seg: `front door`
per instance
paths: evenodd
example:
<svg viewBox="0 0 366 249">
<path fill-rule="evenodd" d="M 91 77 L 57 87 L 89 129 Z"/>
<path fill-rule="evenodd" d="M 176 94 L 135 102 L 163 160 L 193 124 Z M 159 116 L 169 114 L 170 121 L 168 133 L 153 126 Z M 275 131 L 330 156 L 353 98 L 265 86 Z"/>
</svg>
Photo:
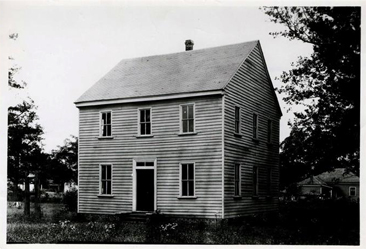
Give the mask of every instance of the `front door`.
<svg viewBox="0 0 366 249">
<path fill-rule="evenodd" d="M 136 210 L 139 211 L 153 211 L 154 209 L 154 169 L 136 169 L 136 192 L 137 196 L 136 201 Z"/>
</svg>

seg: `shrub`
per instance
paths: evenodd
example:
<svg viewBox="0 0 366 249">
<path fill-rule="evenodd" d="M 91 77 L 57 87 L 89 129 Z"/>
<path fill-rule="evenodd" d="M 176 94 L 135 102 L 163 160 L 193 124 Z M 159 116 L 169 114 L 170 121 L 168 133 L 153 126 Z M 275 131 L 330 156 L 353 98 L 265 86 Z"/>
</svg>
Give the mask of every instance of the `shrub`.
<svg viewBox="0 0 366 249">
<path fill-rule="evenodd" d="M 75 188 L 67 192 L 66 193 L 63 198 L 63 204 L 65 205 L 66 209 L 70 211 L 75 212 L 77 211 L 77 206 L 78 192 Z"/>
</svg>

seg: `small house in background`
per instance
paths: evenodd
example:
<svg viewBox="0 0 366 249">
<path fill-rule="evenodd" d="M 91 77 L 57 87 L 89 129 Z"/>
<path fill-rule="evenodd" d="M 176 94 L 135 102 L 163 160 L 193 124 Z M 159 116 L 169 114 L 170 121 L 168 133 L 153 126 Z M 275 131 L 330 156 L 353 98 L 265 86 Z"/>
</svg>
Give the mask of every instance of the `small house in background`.
<svg viewBox="0 0 366 249">
<path fill-rule="evenodd" d="M 325 172 L 321 174 L 307 178 L 297 184 L 300 188 L 301 194 L 304 195 L 310 195 L 321 196 L 325 198 L 340 198 L 345 197 L 354 200 L 359 200 L 359 177 L 350 172 L 347 174 L 344 168 L 337 168 L 330 172 Z"/>
<path fill-rule="evenodd" d="M 186 40 L 186 51 L 178 53 L 123 60 L 79 98 L 75 103 L 79 110 L 79 116 L 78 213 L 110 214 L 140 212 L 152 212 L 159 210 L 162 214 L 182 217 L 225 218 L 277 210 L 278 206 L 279 176 L 279 122 L 282 114 L 267 68 L 260 42 L 255 41 L 198 50 L 193 50 L 193 41 Z"/>
</svg>

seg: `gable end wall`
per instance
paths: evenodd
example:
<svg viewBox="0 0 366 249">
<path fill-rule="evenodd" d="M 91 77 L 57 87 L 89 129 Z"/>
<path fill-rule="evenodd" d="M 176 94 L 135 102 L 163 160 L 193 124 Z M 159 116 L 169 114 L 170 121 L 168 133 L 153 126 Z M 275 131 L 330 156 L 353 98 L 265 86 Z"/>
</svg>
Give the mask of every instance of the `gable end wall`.
<svg viewBox="0 0 366 249">
<path fill-rule="evenodd" d="M 225 89 L 226 94 L 225 99 L 224 150 L 224 210 L 225 218 L 234 217 L 240 215 L 247 215 L 264 211 L 276 210 L 278 206 L 279 176 L 279 123 L 281 114 L 273 90 L 270 79 L 268 78 L 263 56 L 258 45 L 257 45 L 233 77 Z M 241 164 L 241 198 L 234 198 L 234 164 Z M 241 137 L 234 135 L 234 112 L 235 106 L 241 107 Z M 258 167 L 259 196 L 253 198 L 253 183 L 252 170 L 254 166 Z M 258 141 L 252 140 L 252 117 L 253 113 L 257 113 L 259 126 L 258 131 Z M 273 134 L 272 138 L 273 144 L 269 145 L 267 142 L 267 119 L 272 119 L 273 125 Z M 267 191 L 267 170 L 269 167 L 272 171 L 272 178 L 270 196 Z"/>
</svg>

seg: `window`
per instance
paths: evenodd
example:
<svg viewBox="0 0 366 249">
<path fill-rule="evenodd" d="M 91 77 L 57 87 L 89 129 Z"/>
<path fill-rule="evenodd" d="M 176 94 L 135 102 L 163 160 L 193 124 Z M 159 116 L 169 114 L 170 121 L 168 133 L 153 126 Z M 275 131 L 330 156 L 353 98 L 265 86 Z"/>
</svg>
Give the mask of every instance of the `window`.
<svg viewBox="0 0 366 249">
<path fill-rule="evenodd" d="M 101 164 L 100 181 L 100 194 L 103 195 L 111 195 L 112 193 L 112 165 L 108 164 L 103 164 L 102 166 Z"/>
<path fill-rule="evenodd" d="M 234 195 L 236 196 L 240 196 L 241 194 L 241 169 L 240 164 L 235 164 L 234 167 Z"/>
<path fill-rule="evenodd" d="M 253 114 L 253 138 L 256 139 L 258 138 L 258 116 L 257 114 Z"/>
<path fill-rule="evenodd" d="M 272 142 L 272 120 L 268 119 L 267 124 L 267 142 L 270 143 Z"/>
<path fill-rule="evenodd" d="M 194 132 L 194 104 L 190 104 L 188 105 L 181 105 L 181 132 L 183 133 L 187 133 Z"/>
<path fill-rule="evenodd" d="M 253 195 L 256 196 L 258 195 L 258 168 L 259 167 L 255 166 L 253 168 Z"/>
<path fill-rule="evenodd" d="M 136 166 L 141 167 L 147 167 L 148 166 L 149 167 L 154 166 L 154 162 L 136 162 Z"/>
<path fill-rule="evenodd" d="M 356 196 L 356 187 L 349 187 L 349 196 Z"/>
<path fill-rule="evenodd" d="M 140 109 L 139 112 L 140 112 L 139 119 L 139 135 L 151 135 L 151 109 Z"/>
<path fill-rule="evenodd" d="M 101 112 L 101 130 L 100 135 L 103 137 L 107 137 L 112 135 L 111 132 L 111 124 L 112 126 L 111 119 L 111 112 L 109 111 L 107 112 Z"/>
<path fill-rule="evenodd" d="M 267 195 L 271 195 L 271 191 L 272 177 L 272 170 L 273 169 L 269 168 L 267 170 Z"/>
<path fill-rule="evenodd" d="M 195 175 L 194 168 L 194 163 L 185 163 L 181 164 L 181 196 L 193 196 L 195 195 L 195 191 L 194 173 Z"/>
<path fill-rule="evenodd" d="M 235 124 L 235 133 L 238 133 L 239 135 L 240 131 L 240 107 L 235 106 L 235 122 L 234 120 Z"/>
</svg>

